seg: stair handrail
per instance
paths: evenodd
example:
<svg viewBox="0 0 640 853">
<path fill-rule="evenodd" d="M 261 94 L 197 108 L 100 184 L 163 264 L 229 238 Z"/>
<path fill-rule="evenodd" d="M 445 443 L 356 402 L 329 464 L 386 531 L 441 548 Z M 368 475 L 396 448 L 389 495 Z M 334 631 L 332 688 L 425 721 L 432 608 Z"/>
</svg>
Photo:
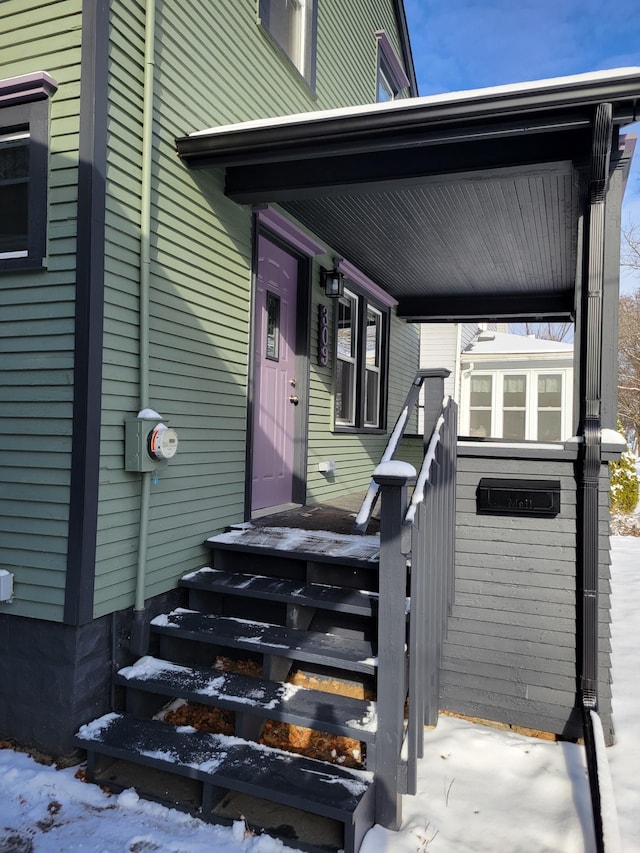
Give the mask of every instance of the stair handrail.
<svg viewBox="0 0 640 853">
<path fill-rule="evenodd" d="M 417 761 L 423 754 L 423 726 L 437 716 L 442 646 L 453 587 L 455 516 L 455 462 L 457 433 L 456 404 L 452 399 L 441 396 L 440 410 L 426 446 L 419 478 L 411 464 L 397 460 L 389 460 L 377 466 L 373 474 L 382 498 L 380 537 L 378 634 L 378 727 L 381 737 L 376 739 L 376 822 L 390 828 L 398 828 L 402 818 L 401 794 L 417 792 Z M 409 718 L 405 726 L 404 709 L 407 696 L 409 701 Z M 408 486 L 416 482 L 412 498 L 408 500 Z M 431 405 L 431 417 L 433 422 L 435 406 Z M 409 666 L 405 666 L 407 651 Z"/>
<path fill-rule="evenodd" d="M 426 380 L 437 380 L 442 386 L 446 377 L 450 375 L 450 371 L 443 368 L 425 369 L 418 370 L 412 382 L 393 429 L 390 435 L 380 460 L 380 464 L 391 461 L 394 457 L 400 442 L 405 433 L 411 411 L 418 402 L 420 392 Z M 353 527 L 353 533 L 365 533 L 376 505 L 379 493 L 379 486 L 373 476 L 356 517 Z"/>
<path fill-rule="evenodd" d="M 442 403 L 442 413 L 437 420 L 426 450 L 405 517 L 405 524 L 414 524 L 416 516 L 417 507 L 419 503 L 423 502 L 425 490 L 429 481 L 429 476 L 435 457 L 438 444 L 441 440 L 441 432 L 445 422 L 445 413 L 451 402 L 451 397 L 444 397 Z"/>
</svg>

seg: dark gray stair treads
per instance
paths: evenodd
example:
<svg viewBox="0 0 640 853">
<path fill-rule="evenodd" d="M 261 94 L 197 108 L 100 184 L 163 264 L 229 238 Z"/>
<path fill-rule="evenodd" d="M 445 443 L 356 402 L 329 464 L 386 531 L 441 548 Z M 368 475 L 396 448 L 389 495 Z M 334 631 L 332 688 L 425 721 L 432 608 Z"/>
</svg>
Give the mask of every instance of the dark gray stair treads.
<svg viewBox="0 0 640 853">
<path fill-rule="evenodd" d="M 372 789 L 372 773 L 356 771 L 249 742 L 236 737 L 210 734 L 190 727 L 175 727 L 160 721 L 110 713 L 82 727 L 74 738 L 77 746 L 94 755 L 104 755 L 177 774 L 342 821 L 350 822 L 366 796 Z"/>
<path fill-rule="evenodd" d="M 204 667 L 187 667 L 146 655 L 131 666 L 121 669 L 115 677 L 115 683 L 126 687 L 149 691 L 154 693 L 241 712 L 255 713 L 259 717 L 293 724 L 369 742 L 374 740 L 376 725 L 376 706 L 374 702 L 297 686 Z"/>
<path fill-rule="evenodd" d="M 367 567 L 375 570 L 378 566 L 380 542 L 378 536 L 366 536 L 346 534 L 339 535 L 325 531 L 309 531 L 293 528 L 263 527 L 253 527 L 249 522 L 221 534 L 206 539 L 204 544 L 213 550 L 217 549 L 243 551 L 248 553 L 300 559 L 317 562 L 337 563 L 346 566 Z"/>
<path fill-rule="evenodd" d="M 194 589 L 301 605 L 365 616 L 371 616 L 373 607 L 377 607 L 378 593 L 349 589 L 344 587 L 314 583 L 303 583 L 291 580 L 250 574 L 239 573 L 206 567 L 181 578 L 180 586 Z"/>
<path fill-rule="evenodd" d="M 332 634 L 297 629 L 249 620 L 205 614 L 195 611 L 178 608 L 170 613 L 157 616 L 150 623 L 153 632 L 186 639 L 298 660 L 373 675 L 377 665 L 371 642 Z"/>
</svg>

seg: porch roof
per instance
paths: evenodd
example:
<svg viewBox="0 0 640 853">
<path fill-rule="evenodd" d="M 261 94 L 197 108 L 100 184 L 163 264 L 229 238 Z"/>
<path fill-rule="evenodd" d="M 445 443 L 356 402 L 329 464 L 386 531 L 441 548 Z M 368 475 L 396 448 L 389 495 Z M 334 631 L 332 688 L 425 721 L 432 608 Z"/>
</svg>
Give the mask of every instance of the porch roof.
<svg viewBox="0 0 640 853">
<path fill-rule="evenodd" d="M 414 320 L 517 319 L 567 319 L 573 317 L 579 248 L 579 222 L 588 199 L 594 116 L 598 103 L 612 103 L 615 129 L 638 119 L 640 68 L 628 68 L 562 78 L 252 121 L 208 129 L 177 140 L 178 154 L 193 168 L 226 167 L 226 195 L 240 203 L 276 203 L 397 299 L 399 315 Z M 621 164 L 628 170 L 634 141 L 622 136 L 614 145 L 611 167 Z"/>
</svg>

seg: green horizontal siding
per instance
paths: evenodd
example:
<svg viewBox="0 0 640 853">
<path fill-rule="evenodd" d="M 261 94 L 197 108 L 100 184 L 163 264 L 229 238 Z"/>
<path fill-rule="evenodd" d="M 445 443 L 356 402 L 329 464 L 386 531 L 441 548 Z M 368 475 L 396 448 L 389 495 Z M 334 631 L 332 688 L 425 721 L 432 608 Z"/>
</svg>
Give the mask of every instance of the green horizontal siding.
<svg viewBox="0 0 640 853">
<path fill-rule="evenodd" d="M 384 0 L 359 3 L 357 24 L 345 23 L 344 5 L 334 0 L 319 3 L 317 85 L 316 98 L 256 20 L 256 0 L 200 2 L 185 0 L 178 15 L 170 5 L 159 5 L 157 15 L 153 131 L 149 403 L 179 432 L 180 446 L 176 458 L 163 470 L 151 492 L 146 597 L 168 590 L 182 572 L 200 566 L 205 558 L 203 538 L 244 517 L 245 456 L 251 298 L 252 212 L 225 199 L 221 171 L 189 171 L 175 156 L 174 137 L 209 126 L 266 116 L 372 101 L 375 94 L 376 58 L 375 29 L 386 29 L 394 40 L 392 3 Z M 99 525 L 96 561 L 95 614 L 100 615 L 132 604 L 137 555 L 140 476 L 123 471 L 123 421 L 139 409 L 139 300 L 140 204 L 144 47 L 144 5 L 142 0 L 113 0 L 110 33 L 110 98 L 107 175 L 103 397 Z M 364 483 L 385 438 L 331 437 L 331 388 L 313 378 L 311 393 L 313 447 L 329 444 Z M 401 364 L 414 352 L 413 331 L 394 320 L 394 336 L 402 350 L 392 361 L 390 387 L 396 387 Z M 334 33 L 350 40 L 349 52 L 335 54 Z M 389 408 L 396 412 L 400 403 L 394 397 Z"/>
<path fill-rule="evenodd" d="M 357 5 L 357 16 L 346 14 L 344 0 L 319 0 L 318 10 L 318 41 L 325 45 L 331 45 L 331 50 L 318 51 L 318 93 L 328 100 L 327 106 L 333 105 L 334 100 L 350 105 L 373 102 L 376 98 L 377 66 L 377 42 L 374 33 L 383 29 L 398 52 L 399 44 L 392 4 L 386 0 L 361 0 Z M 345 92 L 345 81 L 348 81 L 348 91 Z"/>
<path fill-rule="evenodd" d="M 0 79 L 46 70 L 58 83 L 58 89 L 50 100 L 50 135 L 47 270 L 27 272 L 0 271 L 0 442 L 10 454 L 10 465 L 0 467 L 0 565 L 15 574 L 13 604 L 0 606 L 0 612 L 52 620 L 62 619 L 66 566 L 72 423 L 76 225 L 80 72 L 81 0 L 41 2 L 34 0 L 5 0 L 0 6 Z"/>
</svg>

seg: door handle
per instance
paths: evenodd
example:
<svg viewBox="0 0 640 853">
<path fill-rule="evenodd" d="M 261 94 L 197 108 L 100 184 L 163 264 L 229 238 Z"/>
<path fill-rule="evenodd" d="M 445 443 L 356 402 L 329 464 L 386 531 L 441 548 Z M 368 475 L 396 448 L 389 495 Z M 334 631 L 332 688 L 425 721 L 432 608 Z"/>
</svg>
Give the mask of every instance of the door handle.
<svg viewBox="0 0 640 853">
<path fill-rule="evenodd" d="M 289 398 L 290 403 L 291 403 L 296 406 L 299 404 L 299 398 L 295 395 L 290 395 Z"/>
</svg>

